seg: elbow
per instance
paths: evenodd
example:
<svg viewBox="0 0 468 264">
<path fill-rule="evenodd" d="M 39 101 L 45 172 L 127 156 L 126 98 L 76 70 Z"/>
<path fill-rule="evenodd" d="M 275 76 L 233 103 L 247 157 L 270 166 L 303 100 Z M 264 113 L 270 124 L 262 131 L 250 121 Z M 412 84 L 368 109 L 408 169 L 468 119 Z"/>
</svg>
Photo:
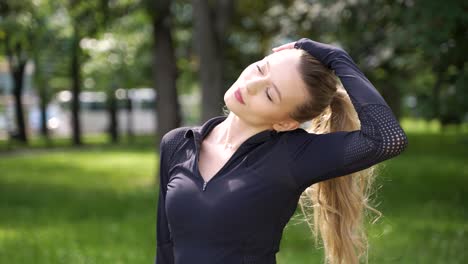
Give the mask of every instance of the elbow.
<svg viewBox="0 0 468 264">
<path fill-rule="evenodd" d="M 389 159 L 399 155 L 407 148 L 408 144 L 408 140 L 407 136 L 404 131 L 400 128 L 392 133 L 385 136 L 381 142 L 375 147 L 375 151 L 374 153 L 378 156 L 381 161 Z"/>
<path fill-rule="evenodd" d="M 399 155 L 401 153 L 407 148 L 408 144 L 408 138 L 406 134 L 400 125 L 399 128 L 396 133 L 397 134 L 393 137 L 393 141 L 396 141 L 394 145 L 398 146 L 396 148 L 396 149 Z"/>
<path fill-rule="evenodd" d="M 409 143 L 408 138 L 406 134 L 403 130 L 401 130 L 402 138 L 400 145 L 401 145 L 400 152 L 400 153 L 402 152 L 407 148 L 408 144 Z"/>
<path fill-rule="evenodd" d="M 406 134 L 401 127 L 396 131 L 396 133 L 389 138 L 388 138 L 386 143 L 384 147 L 384 151 L 386 152 L 389 157 L 388 158 L 394 157 L 399 155 L 407 148 L 408 144 L 408 138 Z"/>
</svg>

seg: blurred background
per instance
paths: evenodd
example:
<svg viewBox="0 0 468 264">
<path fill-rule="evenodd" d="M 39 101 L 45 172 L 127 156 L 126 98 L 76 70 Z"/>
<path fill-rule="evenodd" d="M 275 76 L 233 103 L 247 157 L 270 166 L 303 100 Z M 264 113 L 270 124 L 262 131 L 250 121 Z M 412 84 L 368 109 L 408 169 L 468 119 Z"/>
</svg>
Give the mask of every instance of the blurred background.
<svg viewBox="0 0 468 264">
<path fill-rule="evenodd" d="M 152 263 L 156 250 L 156 213 L 159 160 L 159 143 L 162 135 L 175 127 L 200 124 L 212 117 L 222 115 L 223 95 L 245 67 L 271 53 L 271 48 L 304 37 L 339 46 L 346 50 L 390 105 L 409 137 L 409 146 L 405 153 L 380 165 L 373 205 L 384 214 L 376 223 L 368 225 L 370 263 L 466 263 L 468 259 L 468 198 L 468 5 L 466 1 L 408 0 L 282 0 L 216 0 L 0 0 L 0 263 Z M 277 260 L 279 264 L 321 263 L 323 247 L 316 245 L 299 209 L 286 227 Z"/>
</svg>

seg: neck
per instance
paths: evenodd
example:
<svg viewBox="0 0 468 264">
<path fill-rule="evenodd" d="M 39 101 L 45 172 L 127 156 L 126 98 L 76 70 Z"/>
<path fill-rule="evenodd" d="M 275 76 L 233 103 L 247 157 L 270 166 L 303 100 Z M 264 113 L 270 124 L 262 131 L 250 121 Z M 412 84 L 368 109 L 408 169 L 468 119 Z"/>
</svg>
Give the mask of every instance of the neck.
<svg viewBox="0 0 468 264">
<path fill-rule="evenodd" d="M 224 145 L 232 144 L 233 148 L 237 148 L 246 140 L 252 136 L 268 128 L 262 128 L 253 126 L 247 123 L 231 112 L 230 112 L 226 119 L 215 127 L 214 130 L 216 130 L 214 134 L 214 143 Z"/>
</svg>

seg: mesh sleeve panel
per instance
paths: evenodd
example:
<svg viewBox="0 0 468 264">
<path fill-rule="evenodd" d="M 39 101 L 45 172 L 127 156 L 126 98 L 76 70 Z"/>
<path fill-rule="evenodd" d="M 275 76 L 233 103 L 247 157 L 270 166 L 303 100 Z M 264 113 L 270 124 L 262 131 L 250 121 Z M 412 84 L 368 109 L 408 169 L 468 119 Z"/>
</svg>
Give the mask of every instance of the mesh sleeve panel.
<svg viewBox="0 0 468 264">
<path fill-rule="evenodd" d="M 353 172 L 367 168 L 375 164 L 399 155 L 406 147 L 408 143 L 406 135 L 393 115 L 392 111 L 386 105 L 368 105 L 360 109 L 361 133 L 354 133 L 350 135 L 344 147 L 344 169 L 339 173 L 344 174 Z"/>
</svg>

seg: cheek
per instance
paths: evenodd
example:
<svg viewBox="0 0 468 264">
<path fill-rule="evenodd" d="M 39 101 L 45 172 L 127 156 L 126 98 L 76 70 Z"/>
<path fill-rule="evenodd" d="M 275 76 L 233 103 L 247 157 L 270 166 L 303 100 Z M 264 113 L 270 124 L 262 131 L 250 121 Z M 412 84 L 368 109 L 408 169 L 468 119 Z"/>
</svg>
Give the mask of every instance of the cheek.
<svg viewBox="0 0 468 264">
<path fill-rule="evenodd" d="M 281 116 L 282 115 L 282 111 L 280 107 L 270 102 L 264 94 L 259 94 L 259 97 L 255 98 L 255 102 L 252 102 L 252 111 L 256 113 L 256 115 L 262 119 L 266 119 L 270 120 L 275 119 Z M 262 98 L 263 95 L 266 98 Z"/>
<path fill-rule="evenodd" d="M 274 104 L 270 103 L 269 105 L 268 103 L 268 111 L 264 114 L 268 115 L 269 119 L 279 121 L 288 118 L 289 110 L 288 105 L 282 104 Z"/>
</svg>

